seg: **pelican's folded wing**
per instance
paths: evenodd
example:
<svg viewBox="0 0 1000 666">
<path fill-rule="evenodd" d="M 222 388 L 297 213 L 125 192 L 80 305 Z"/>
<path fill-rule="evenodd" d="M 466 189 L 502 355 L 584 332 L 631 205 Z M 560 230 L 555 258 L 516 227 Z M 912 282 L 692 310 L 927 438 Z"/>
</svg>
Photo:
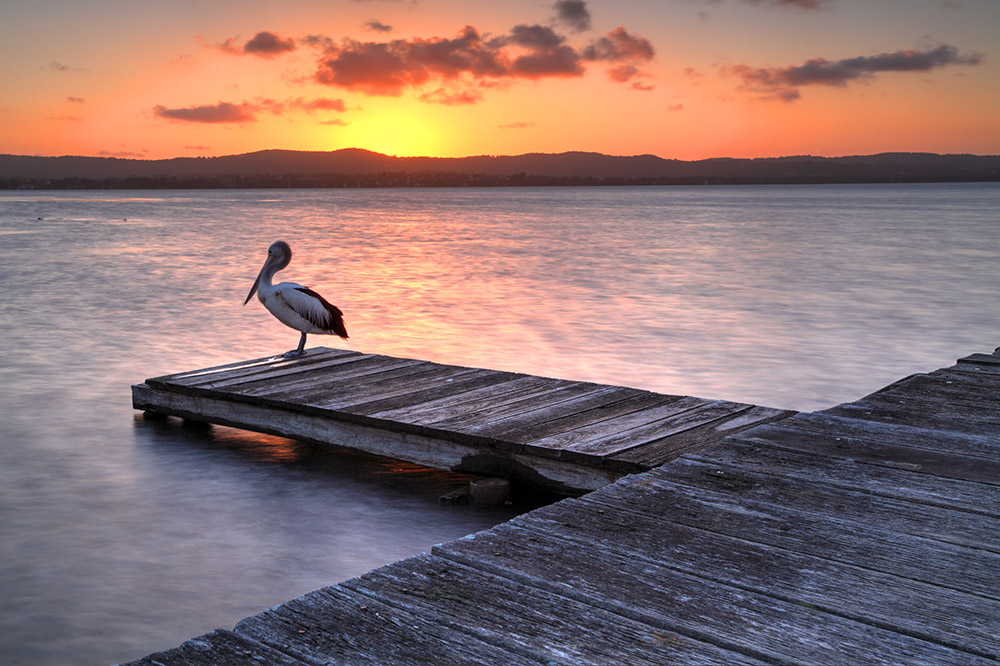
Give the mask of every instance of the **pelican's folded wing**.
<svg viewBox="0 0 1000 666">
<path fill-rule="evenodd" d="M 306 287 L 297 285 L 290 289 L 282 289 L 278 295 L 285 300 L 289 307 L 296 311 L 302 317 L 325 332 L 335 334 L 347 340 L 348 336 L 343 320 L 343 315 L 340 309 L 326 301 L 320 294 Z"/>
</svg>

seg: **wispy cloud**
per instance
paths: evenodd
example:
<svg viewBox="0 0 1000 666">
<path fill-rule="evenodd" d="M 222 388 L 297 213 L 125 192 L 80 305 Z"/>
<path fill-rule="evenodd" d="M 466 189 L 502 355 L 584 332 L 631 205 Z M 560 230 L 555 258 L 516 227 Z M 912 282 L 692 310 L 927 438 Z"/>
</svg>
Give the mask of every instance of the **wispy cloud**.
<svg viewBox="0 0 1000 666">
<path fill-rule="evenodd" d="M 112 151 L 106 150 L 97 151 L 99 156 L 121 158 L 143 158 L 148 154 L 148 150 L 145 149 L 140 152 L 125 150 Z"/>
<path fill-rule="evenodd" d="M 482 100 L 483 96 L 480 91 L 472 89 L 453 92 L 448 91 L 443 88 L 439 88 L 436 90 L 422 94 L 419 98 L 421 101 L 452 106 L 474 104 Z"/>
<path fill-rule="evenodd" d="M 374 32 L 380 32 L 385 33 L 393 31 L 393 27 L 380 21 L 372 19 L 365 22 L 363 25 L 364 29 Z"/>
<path fill-rule="evenodd" d="M 770 8 L 785 8 L 803 10 L 821 10 L 826 9 L 833 4 L 836 0 L 738 0 L 746 4 L 755 5 Z M 686 0 L 689 2 L 704 5 L 721 5 L 725 0 Z M 699 12 L 700 16 L 705 12 Z"/>
<path fill-rule="evenodd" d="M 871 80 L 878 74 L 890 72 L 925 72 L 951 65 L 978 65 L 984 60 L 980 53 L 960 54 L 954 46 L 942 45 L 935 48 L 926 50 L 906 50 L 832 61 L 821 58 L 811 59 L 798 66 L 757 68 L 744 65 L 722 67 L 722 75 L 736 77 L 742 80 L 742 89 L 763 94 L 764 98 L 785 101 L 793 101 L 801 97 L 798 87 L 816 85 L 843 87 L 853 82 Z"/>
<path fill-rule="evenodd" d="M 84 98 L 73 96 L 68 96 L 65 101 L 75 104 L 84 104 L 85 102 Z"/>
<path fill-rule="evenodd" d="M 154 114 L 159 117 L 167 119 L 188 122 L 218 124 L 246 123 L 255 121 L 256 119 L 251 109 L 246 105 L 238 105 L 227 102 L 221 102 L 214 105 L 209 105 L 170 109 L 160 105 L 154 106 Z"/>
<path fill-rule="evenodd" d="M 256 122 L 258 113 L 268 113 L 278 116 L 297 111 L 312 114 L 319 112 L 346 112 L 345 102 L 341 99 L 318 98 L 314 99 L 291 98 L 282 101 L 269 99 L 260 99 L 253 102 L 243 102 L 238 104 L 230 102 L 220 102 L 214 105 L 210 105 L 170 108 L 160 105 L 155 106 L 153 110 L 155 116 L 170 120 L 198 123 L 221 124 L 239 124 Z"/>
<path fill-rule="evenodd" d="M 785 7 L 806 10 L 818 10 L 824 8 L 825 0 L 766 0 L 766 4 L 763 0 L 742 0 L 754 4 L 765 4 L 772 7 Z"/>
<path fill-rule="evenodd" d="M 531 122 L 519 121 L 521 122 L 515 122 L 502 124 L 498 125 L 498 128 L 503 129 L 523 129 L 537 126 L 537 123 Z"/>
</svg>

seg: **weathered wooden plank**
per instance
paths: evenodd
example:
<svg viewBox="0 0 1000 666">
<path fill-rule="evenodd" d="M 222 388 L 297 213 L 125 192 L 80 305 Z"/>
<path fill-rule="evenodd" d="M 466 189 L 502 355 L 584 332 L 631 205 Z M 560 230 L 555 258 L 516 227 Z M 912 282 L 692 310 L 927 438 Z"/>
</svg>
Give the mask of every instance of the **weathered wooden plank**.
<svg viewBox="0 0 1000 666">
<path fill-rule="evenodd" d="M 573 412 L 558 418 L 540 420 L 536 423 L 530 423 L 508 432 L 504 438 L 524 444 L 529 444 L 548 440 L 556 435 L 568 437 L 573 442 L 589 437 L 592 430 L 605 431 L 609 427 L 608 423 L 623 418 L 631 418 L 638 421 L 647 421 L 653 418 L 642 416 L 650 412 L 682 400 L 682 396 L 667 396 L 646 392 L 640 392 L 621 400 L 600 405 L 591 409 Z"/>
<path fill-rule="evenodd" d="M 350 350 L 323 348 L 308 349 L 303 356 L 295 358 L 287 358 L 275 356 L 180 373 L 150 379 L 154 385 L 166 383 L 183 386 L 192 386 L 213 381 L 223 381 L 248 377 L 273 370 L 293 372 L 299 369 L 303 369 L 326 363 L 332 360 L 363 356 L 369 356 Z"/>
<path fill-rule="evenodd" d="M 985 520 L 982 514 L 920 503 L 817 483 L 806 468 L 798 474 L 768 474 L 745 469 L 740 458 L 727 456 L 728 447 L 722 446 L 709 453 L 708 460 L 685 457 L 672 461 L 669 471 L 669 482 L 709 490 L 737 494 L 743 499 L 793 507 L 798 511 L 809 512 L 839 521 L 849 521 L 875 528 L 889 526 L 895 532 L 972 548 L 982 548 L 1000 554 L 1000 521 Z M 1000 486 L 983 489 L 1000 504 Z"/>
<path fill-rule="evenodd" d="M 679 433 L 735 416 L 749 408 L 749 405 L 724 401 L 707 402 L 656 421 L 606 434 L 598 438 L 576 442 L 561 449 L 561 455 L 568 459 L 576 459 L 580 456 L 598 456 L 605 457 L 626 451 L 651 442 L 659 441 Z M 535 445 L 542 446 L 549 445 L 547 440 L 539 440 Z"/>
<path fill-rule="evenodd" d="M 389 409 L 415 408 L 434 400 L 461 400 L 467 392 L 477 390 L 492 390 L 499 393 L 503 392 L 505 385 L 525 376 L 523 374 L 483 370 L 466 373 L 445 380 L 444 384 L 422 389 L 396 396 L 381 396 L 374 400 L 343 407 L 348 412 L 359 414 L 373 415 Z"/>
<path fill-rule="evenodd" d="M 538 666 L 538 662 L 522 654 L 504 649 L 379 601 L 336 586 L 320 589 L 241 621 L 235 628 L 237 633 L 269 645 L 285 653 L 314 665 L 375 666 L 412 666 L 416 664 L 433 664 L 443 666 L 464 666 L 509 664 Z"/>
<path fill-rule="evenodd" d="M 508 418 L 584 397 L 600 394 L 608 390 L 606 386 L 579 382 L 572 382 L 568 385 L 557 387 L 538 395 L 531 395 L 512 402 L 506 402 L 489 407 L 485 407 L 474 413 L 467 413 L 431 422 L 434 427 L 442 429 L 450 429 L 461 432 L 473 432 L 475 428 Z"/>
<path fill-rule="evenodd" d="M 604 498 L 601 490 L 579 499 L 568 500 L 528 513 L 493 529 L 506 539 L 509 530 L 523 529 L 532 532 L 535 539 L 559 538 L 602 553 L 656 566 L 664 566 L 704 579 L 708 586 L 724 584 L 917 637 L 960 648 L 974 654 L 995 655 L 1000 649 L 1000 638 L 995 631 L 1000 602 L 990 599 L 834 561 L 662 519 L 669 508 L 652 507 L 640 495 L 625 504 L 616 498 Z M 839 663 L 835 660 L 820 663 Z"/>
<path fill-rule="evenodd" d="M 841 519 L 834 514 L 819 515 L 790 506 L 756 501 L 728 492 L 718 492 L 675 483 L 669 479 L 669 465 L 649 472 L 638 480 L 628 477 L 593 494 L 594 501 L 608 501 L 611 506 L 618 507 L 641 500 L 643 509 L 663 520 L 696 527 L 854 566 L 863 567 L 889 574 L 972 594 L 1000 599 L 1000 554 L 923 539 L 894 532 L 891 525 L 879 528 Z M 643 483 L 641 495 L 634 492 L 636 483 Z"/>
<path fill-rule="evenodd" d="M 986 366 L 992 366 L 1000 369 L 1000 355 L 996 354 L 975 353 L 957 360 L 959 364 L 975 365 Z"/>
<path fill-rule="evenodd" d="M 894 424 L 832 415 L 822 412 L 798 414 L 773 425 L 786 429 L 792 429 L 809 433 L 807 437 L 788 437 L 780 441 L 781 445 L 831 455 L 868 459 L 870 452 L 880 451 L 875 459 L 904 461 L 920 452 L 913 449 L 936 452 L 945 460 L 952 455 L 993 460 L 1000 451 L 1000 440 L 994 437 L 920 428 L 902 424 Z M 762 429 L 754 434 L 763 436 L 770 431 Z"/>
<path fill-rule="evenodd" d="M 996 377 L 979 374 L 959 373 L 938 371 L 932 373 L 916 375 L 883 388 L 871 394 L 872 396 L 928 399 L 937 401 L 944 405 L 957 404 L 975 408 L 981 408 L 993 411 L 1000 409 L 1000 397 L 997 390 L 997 381 Z"/>
<path fill-rule="evenodd" d="M 525 584 L 545 589 L 650 625 L 714 643 L 740 653 L 753 654 L 777 663 L 930 664 L 984 662 L 976 657 L 1000 656 L 1000 639 L 983 624 L 935 630 L 917 639 L 897 626 L 890 629 L 875 625 L 872 617 L 853 619 L 798 601 L 790 601 L 679 570 L 670 559 L 655 561 L 607 550 L 594 543 L 566 540 L 555 535 L 508 524 L 435 547 L 434 554 Z M 646 548 L 647 556 L 657 549 L 656 532 L 651 533 L 653 548 Z"/>
<path fill-rule="evenodd" d="M 524 428 L 555 420 L 567 416 L 613 404 L 641 394 L 640 390 L 621 387 L 605 387 L 601 390 L 572 399 L 545 406 L 540 406 L 535 409 L 488 422 L 482 425 L 466 428 L 467 431 L 483 436 L 510 441 Z"/>
<path fill-rule="evenodd" d="M 359 367 L 370 367 L 391 360 L 394 366 L 417 363 L 410 359 L 391 359 L 376 355 L 355 353 L 333 356 L 307 364 L 285 365 L 274 368 L 262 368 L 253 373 L 242 373 L 237 376 L 217 378 L 213 375 L 206 376 L 202 381 L 188 384 L 196 388 L 205 388 L 226 389 L 243 392 L 251 392 L 256 386 L 265 386 L 276 381 L 283 382 L 288 386 L 305 385 L 320 378 L 331 378 L 339 375 L 348 376 Z"/>
<path fill-rule="evenodd" d="M 605 464 L 613 468 L 618 465 L 629 466 L 637 465 L 644 469 L 650 469 L 670 461 L 687 452 L 694 451 L 718 442 L 727 437 L 756 426 L 784 419 L 794 415 L 793 411 L 755 406 L 747 410 L 718 421 L 713 421 L 680 433 L 673 434 L 669 437 L 612 454 L 606 459 Z"/>
<path fill-rule="evenodd" d="M 377 381 L 407 374 L 437 366 L 429 362 L 410 359 L 397 359 L 381 356 L 370 356 L 350 359 L 342 359 L 344 362 L 336 366 L 321 369 L 316 372 L 302 372 L 293 377 L 283 377 L 269 378 L 264 380 L 235 383 L 225 386 L 227 390 L 245 395 L 261 395 L 284 394 L 295 396 L 298 391 L 310 391 L 332 387 L 348 390 L 352 387 L 360 384 L 369 385 Z M 210 388 L 223 388 L 216 384 Z"/>
<path fill-rule="evenodd" d="M 264 664 L 276 666 L 314 666 L 315 662 L 298 659 L 266 645 L 259 641 L 224 630 L 219 629 L 210 633 L 187 641 L 176 648 L 151 654 L 143 658 L 130 662 L 123 666 L 235 666 L 241 664 Z"/>
<path fill-rule="evenodd" d="M 644 424 L 661 419 L 665 415 L 676 414 L 708 402 L 697 398 L 643 392 L 620 401 L 599 407 L 593 410 L 571 414 L 561 418 L 542 421 L 537 424 L 528 424 L 511 434 L 510 438 L 523 443 L 534 449 L 545 448 L 553 451 L 579 442 L 598 438 L 610 432 L 618 432 L 623 426 Z"/>
<path fill-rule="evenodd" d="M 904 392 L 898 389 L 892 392 L 874 394 L 850 403 L 855 408 L 870 410 L 879 414 L 879 418 L 891 422 L 914 423 L 916 416 L 932 419 L 941 424 L 936 429 L 950 430 L 955 428 L 947 424 L 954 422 L 972 421 L 993 426 L 992 433 L 1000 433 L 1000 401 L 994 396 L 981 395 L 964 400 L 950 400 L 944 395 L 936 395 L 933 391 L 921 392 L 911 389 Z"/>
<path fill-rule="evenodd" d="M 410 386 L 425 380 L 431 381 L 439 377 L 453 377 L 473 370 L 460 368 L 440 366 L 430 363 L 417 363 L 398 367 L 385 366 L 338 381 L 318 381 L 310 385 L 304 385 L 285 391 L 279 386 L 269 387 L 267 392 L 258 392 L 262 396 L 291 403 L 299 403 L 311 405 L 322 405 L 327 400 L 335 401 L 341 397 L 362 393 L 377 396 L 387 392 Z"/>
<path fill-rule="evenodd" d="M 758 435 L 763 429 L 755 429 L 726 440 L 724 444 L 708 450 L 687 454 L 692 458 L 710 463 L 716 460 L 724 460 L 749 471 L 775 475 L 803 475 L 817 483 L 850 490 L 859 490 L 870 494 L 962 510 L 1000 518 L 1000 502 L 992 493 L 993 486 L 927 474 L 916 474 L 900 465 L 862 462 L 863 458 L 844 457 L 786 447 L 788 440 L 770 440 Z"/>
<path fill-rule="evenodd" d="M 474 414 L 487 407 L 511 403 L 569 386 L 574 383 L 568 380 L 558 380 L 526 375 L 497 386 L 489 386 L 470 390 L 458 395 L 429 400 L 420 404 L 385 410 L 372 414 L 380 418 L 410 421 L 423 424 L 428 424 L 459 416 Z"/>
<path fill-rule="evenodd" d="M 422 555 L 374 571 L 359 578 L 344 582 L 342 586 L 421 618 L 535 660 L 539 664 L 647 664 L 659 666 L 666 663 L 686 664 L 763 664 L 757 658 L 670 629 L 637 621 L 568 596 L 432 555 Z"/>
<path fill-rule="evenodd" d="M 370 387 L 361 387 L 340 395 L 333 399 L 327 399 L 318 404 L 326 408 L 363 414 L 363 409 L 355 411 L 354 406 L 372 405 L 377 410 L 379 404 L 399 404 L 398 402 L 390 403 L 391 399 L 408 396 L 404 401 L 418 401 L 427 395 L 439 396 L 482 381 L 492 381 L 501 382 L 516 377 L 516 373 L 502 373 L 497 371 L 443 366 L 438 366 L 424 375 L 407 377 L 403 380 Z"/>
<path fill-rule="evenodd" d="M 176 380 L 223 372 L 234 369 L 253 368 L 257 366 L 269 366 L 275 363 L 284 362 L 292 363 L 310 361 L 332 354 L 355 353 L 350 350 L 325 347 L 316 347 L 305 350 L 304 355 L 296 358 L 285 358 L 279 355 L 274 355 L 238 361 L 160 376 L 153 379 Z"/>
<path fill-rule="evenodd" d="M 902 405 L 889 402 L 873 403 L 849 403 L 825 410 L 820 413 L 851 418 L 926 429 L 975 435 L 983 437 L 997 437 L 1000 432 L 1000 418 L 992 418 L 970 410 L 955 411 L 949 414 L 934 414 L 938 407 L 925 401 L 914 401 Z"/>
<path fill-rule="evenodd" d="M 859 429 L 843 430 L 835 428 L 825 431 L 800 429 L 796 427 L 795 418 L 735 435 L 739 440 L 749 443 L 766 443 L 775 442 L 779 447 L 831 456 L 846 457 L 868 464 L 884 466 L 948 478 L 995 484 L 1000 482 L 1000 460 L 992 460 L 983 456 L 965 456 L 949 451 L 936 451 L 928 448 L 909 446 L 879 439 L 876 433 Z M 818 428 L 820 422 L 815 420 L 804 422 L 809 426 Z"/>
</svg>

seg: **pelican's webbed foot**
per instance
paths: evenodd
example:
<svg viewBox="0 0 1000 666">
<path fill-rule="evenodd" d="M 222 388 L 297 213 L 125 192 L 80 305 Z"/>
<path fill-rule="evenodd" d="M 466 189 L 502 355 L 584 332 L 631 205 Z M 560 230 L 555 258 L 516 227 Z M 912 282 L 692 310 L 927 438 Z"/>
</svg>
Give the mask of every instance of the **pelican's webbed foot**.
<svg viewBox="0 0 1000 666">
<path fill-rule="evenodd" d="M 297 349 L 286 352 L 282 356 L 286 358 L 295 358 L 304 355 L 304 348 L 306 341 L 307 335 L 304 331 L 301 335 L 299 344 Z"/>
</svg>

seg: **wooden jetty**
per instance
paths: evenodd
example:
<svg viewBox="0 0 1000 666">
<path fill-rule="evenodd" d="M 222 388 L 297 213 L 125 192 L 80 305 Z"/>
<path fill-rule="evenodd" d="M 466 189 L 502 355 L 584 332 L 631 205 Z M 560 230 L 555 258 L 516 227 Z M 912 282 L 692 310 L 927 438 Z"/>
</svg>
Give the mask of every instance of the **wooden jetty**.
<svg viewBox="0 0 1000 666">
<path fill-rule="evenodd" d="M 695 447 L 703 446 L 746 428 L 788 416 L 793 412 L 727 401 L 655 393 L 631 388 L 548 378 L 319 347 L 296 359 L 271 357 L 149 379 L 133 388 L 133 406 L 140 409 L 349 448 L 441 469 L 508 478 L 571 494 L 597 489 L 627 473 L 645 471 Z"/>
<path fill-rule="evenodd" d="M 434 547 L 432 551 L 310 593 L 239 622 L 233 630 L 218 630 L 135 662 L 132 666 L 226 664 L 518 665 L 705 664 L 975 666 L 1000 662 L 1000 355 L 975 354 L 946 369 L 910 376 L 858 401 L 756 427 L 642 473 L 630 475 L 581 497 L 566 499 L 475 535 Z"/>
</svg>

